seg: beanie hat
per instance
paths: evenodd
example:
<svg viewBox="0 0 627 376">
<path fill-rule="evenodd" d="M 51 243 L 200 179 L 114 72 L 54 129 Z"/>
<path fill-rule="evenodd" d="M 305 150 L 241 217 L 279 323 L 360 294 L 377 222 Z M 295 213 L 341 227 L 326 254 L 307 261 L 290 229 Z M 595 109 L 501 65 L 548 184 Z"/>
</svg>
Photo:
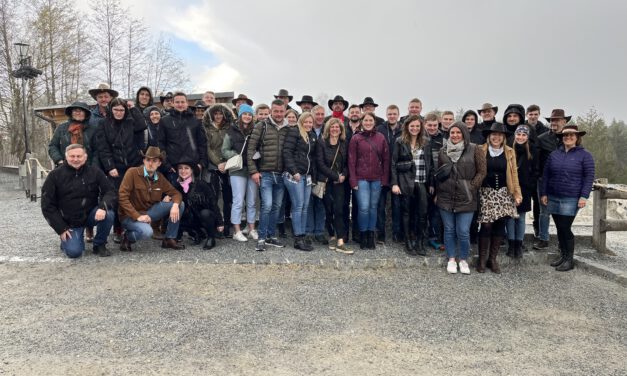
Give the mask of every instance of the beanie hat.
<svg viewBox="0 0 627 376">
<path fill-rule="evenodd" d="M 253 107 L 247 104 L 241 104 L 238 111 L 239 116 L 243 115 L 242 114 L 247 112 L 251 114 L 252 115 L 254 115 L 254 112 Z"/>
<path fill-rule="evenodd" d="M 528 126 L 523 124 L 524 125 L 520 125 L 516 128 L 515 133 L 522 133 L 527 135 L 528 136 L 529 136 L 530 130 Z"/>
</svg>

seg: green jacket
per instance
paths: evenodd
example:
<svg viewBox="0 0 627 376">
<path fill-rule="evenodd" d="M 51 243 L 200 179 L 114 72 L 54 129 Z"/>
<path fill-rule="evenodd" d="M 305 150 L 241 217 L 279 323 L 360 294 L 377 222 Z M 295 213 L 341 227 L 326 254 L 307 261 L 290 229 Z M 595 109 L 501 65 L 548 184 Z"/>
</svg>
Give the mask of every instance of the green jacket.
<svg viewBox="0 0 627 376">
<path fill-rule="evenodd" d="M 71 135 L 68 130 L 71 121 L 67 121 L 56 128 L 48 147 L 48 154 L 52 161 L 57 165 L 65 159 L 65 150 L 71 143 Z M 97 129 L 99 125 L 94 125 L 86 121 L 83 132 L 83 144 L 86 148 L 88 157 L 87 164 L 91 166 L 94 165 L 100 168 L 97 155 L 97 149 L 95 143 L 95 137 Z"/>
<path fill-rule="evenodd" d="M 282 125 L 279 130 L 277 125 L 270 118 L 256 124 L 249 140 L 247 153 L 248 159 L 248 169 L 250 175 L 260 172 L 272 172 L 281 173 L 284 171 L 282 154 L 282 150 L 285 137 L 290 127 L 286 125 Z M 252 158 L 258 150 L 262 157 L 256 160 Z"/>
</svg>

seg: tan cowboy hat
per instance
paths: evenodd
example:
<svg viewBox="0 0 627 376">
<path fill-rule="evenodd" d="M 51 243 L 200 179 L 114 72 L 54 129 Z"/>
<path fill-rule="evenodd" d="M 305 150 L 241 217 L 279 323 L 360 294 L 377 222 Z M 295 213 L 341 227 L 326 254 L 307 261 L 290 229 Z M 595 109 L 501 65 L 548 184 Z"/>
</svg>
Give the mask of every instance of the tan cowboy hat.
<svg viewBox="0 0 627 376">
<path fill-rule="evenodd" d="M 151 159 L 155 158 L 159 158 L 162 162 L 164 158 L 164 156 L 159 147 L 151 146 L 149 147 L 148 147 L 145 153 L 142 153 L 142 157 Z"/>
<path fill-rule="evenodd" d="M 90 89 L 88 92 L 91 97 L 95 100 L 98 94 L 103 92 L 107 92 L 114 98 L 118 97 L 118 92 L 112 89 L 111 89 L 109 85 L 105 83 L 100 83 L 97 88 L 93 89 Z"/>
<path fill-rule="evenodd" d="M 562 119 L 562 118 L 566 120 L 566 122 L 569 122 L 572 116 L 565 116 L 565 111 L 562 109 L 553 109 L 550 117 L 546 117 L 545 119 L 550 122 L 552 118 L 553 119 Z"/>
<path fill-rule="evenodd" d="M 556 134 L 558 137 L 562 137 L 566 134 L 577 134 L 578 136 L 582 136 L 586 134 L 586 131 L 581 131 L 579 130 L 577 125 L 575 124 L 571 124 L 569 125 L 565 125 L 562 130 L 562 131 Z"/>
<path fill-rule="evenodd" d="M 498 112 L 498 106 L 494 106 L 490 103 L 484 103 L 481 107 L 481 108 L 476 111 L 481 115 L 481 112 L 487 110 L 491 109 L 494 110 L 495 114 Z"/>
<path fill-rule="evenodd" d="M 244 94 L 239 94 L 236 98 L 232 99 L 232 103 L 234 107 L 235 106 L 237 101 L 240 100 L 244 100 L 247 104 L 251 106 L 253 105 L 253 101 L 250 99 Z"/>
</svg>

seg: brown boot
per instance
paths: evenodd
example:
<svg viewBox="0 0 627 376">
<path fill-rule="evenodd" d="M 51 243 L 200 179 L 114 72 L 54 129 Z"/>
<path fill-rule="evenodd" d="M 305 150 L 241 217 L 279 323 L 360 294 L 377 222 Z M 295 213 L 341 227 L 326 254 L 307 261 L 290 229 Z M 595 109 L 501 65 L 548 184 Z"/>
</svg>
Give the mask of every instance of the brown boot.
<svg viewBox="0 0 627 376">
<path fill-rule="evenodd" d="M 179 250 L 185 249 L 185 245 L 177 243 L 176 239 L 163 239 L 161 247 L 163 248 Z"/>
<path fill-rule="evenodd" d="M 124 233 L 120 245 L 120 251 L 126 252 L 130 252 L 132 251 L 131 244 L 132 244 L 126 235 L 126 233 Z"/>
<path fill-rule="evenodd" d="M 94 234 L 94 232 L 93 227 L 87 226 L 85 229 L 85 242 L 89 243 L 93 242 Z"/>
<path fill-rule="evenodd" d="M 480 274 L 485 272 L 486 265 L 488 258 L 488 250 L 490 242 L 490 238 L 486 237 L 479 237 L 479 245 L 478 243 L 479 251 L 479 258 L 476 269 Z"/>
<path fill-rule="evenodd" d="M 503 237 L 493 236 L 490 240 L 490 248 L 489 259 L 490 263 L 489 267 L 494 273 L 499 274 L 501 273 L 500 267 L 497 260 L 497 257 Z"/>
<path fill-rule="evenodd" d="M 153 221 L 151 224 L 153 231 L 152 239 L 158 240 L 162 240 L 166 237 L 164 236 L 165 232 L 162 232 L 162 220 L 158 221 Z"/>
</svg>

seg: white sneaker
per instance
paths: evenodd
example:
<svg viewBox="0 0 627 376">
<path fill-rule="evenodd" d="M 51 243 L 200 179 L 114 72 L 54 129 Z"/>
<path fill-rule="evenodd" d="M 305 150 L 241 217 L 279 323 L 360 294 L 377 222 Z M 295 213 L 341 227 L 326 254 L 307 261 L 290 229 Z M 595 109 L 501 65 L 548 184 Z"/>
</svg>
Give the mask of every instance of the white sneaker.
<svg viewBox="0 0 627 376">
<path fill-rule="evenodd" d="M 459 268 L 461 273 L 464 274 L 468 275 L 470 274 L 470 270 L 468 264 L 465 260 L 461 260 L 459 263 Z"/>
<path fill-rule="evenodd" d="M 241 242 L 245 242 L 249 240 L 248 239 L 242 232 L 241 230 L 233 235 L 233 239 Z"/>
<path fill-rule="evenodd" d="M 249 230 L 248 226 L 246 226 L 241 230 L 242 234 L 247 235 L 249 234 Z"/>
<path fill-rule="evenodd" d="M 251 239 L 256 240 L 258 240 L 259 236 L 257 230 L 251 230 L 248 235 Z"/>
<path fill-rule="evenodd" d="M 454 261 L 448 261 L 447 266 L 447 272 L 450 274 L 456 274 L 457 272 L 457 263 Z"/>
</svg>

